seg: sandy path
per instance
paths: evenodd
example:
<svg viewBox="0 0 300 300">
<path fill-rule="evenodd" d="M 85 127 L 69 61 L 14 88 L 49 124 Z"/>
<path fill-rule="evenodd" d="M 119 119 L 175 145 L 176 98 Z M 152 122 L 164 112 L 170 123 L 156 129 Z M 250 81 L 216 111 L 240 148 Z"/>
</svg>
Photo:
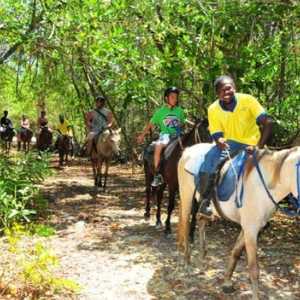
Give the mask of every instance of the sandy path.
<svg viewBox="0 0 300 300">
<path fill-rule="evenodd" d="M 76 299 L 119 299 L 233 299 L 250 299 L 248 276 L 244 256 L 238 266 L 234 278 L 238 290 L 229 296 L 222 293 L 220 287 L 228 254 L 238 233 L 238 226 L 222 221 L 212 224 L 208 228 L 208 257 L 200 265 L 197 261 L 197 242 L 193 254 L 192 271 L 188 274 L 176 268 L 177 254 L 174 233 L 168 238 L 164 237 L 162 230 L 155 229 L 153 216 L 149 222 L 143 221 L 143 176 L 140 169 L 133 176 L 130 168 L 125 166 L 113 166 L 110 172 L 111 176 L 108 183 L 108 192 L 95 194 L 90 170 L 84 160 L 73 162 L 71 166 L 67 167 L 45 182 L 44 193 L 52 202 L 51 207 L 52 215 L 49 222 L 57 228 L 57 235 L 50 240 L 52 246 L 61 259 L 62 273 L 67 277 L 72 278 L 82 286 L 81 294 Z M 277 215 L 273 220 L 270 227 L 260 239 L 259 257 L 261 270 L 261 291 L 262 299 L 300 299 L 300 259 L 299 255 L 300 243 L 299 237 L 300 227 L 299 221 L 290 219 Z"/>
</svg>

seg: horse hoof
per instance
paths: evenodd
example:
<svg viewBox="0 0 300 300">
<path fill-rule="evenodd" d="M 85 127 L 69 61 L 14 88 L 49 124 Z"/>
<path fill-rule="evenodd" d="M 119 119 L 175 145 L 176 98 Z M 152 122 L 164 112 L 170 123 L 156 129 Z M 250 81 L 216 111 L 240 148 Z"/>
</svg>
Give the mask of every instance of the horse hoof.
<svg viewBox="0 0 300 300">
<path fill-rule="evenodd" d="M 189 239 L 191 244 L 195 243 L 194 242 L 194 236 L 190 236 Z"/>
<path fill-rule="evenodd" d="M 156 222 L 156 226 L 155 224 L 156 229 L 160 229 L 162 227 L 162 223 L 160 222 Z"/>
<path fill-rule="evenodd" d="M 168 237 L 171 233 L 171 228 L 166 228 L 164 232 L 166 237 Z"/>
<path fill-rule="evenodd" d="M 222 289 L 225 294 L 230 294 L 235 292 L 235 290 L 232 284 L 228 285 L 224 285 L 223 284 Z"/>
<path fill-rule="evenodd" d="M 150 218 L 150 214 L 148 213 L 144 213 L 144 218 L 147 222 Z"/>
</svg>

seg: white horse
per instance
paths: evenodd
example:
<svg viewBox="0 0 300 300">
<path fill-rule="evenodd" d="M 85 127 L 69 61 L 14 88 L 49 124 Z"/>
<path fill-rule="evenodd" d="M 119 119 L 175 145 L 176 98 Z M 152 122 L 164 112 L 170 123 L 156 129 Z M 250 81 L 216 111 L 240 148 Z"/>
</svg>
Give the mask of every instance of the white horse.
<svg viewBox="0 0 300 300">
<path fill-rule="evenodd" d="M 264 179 L 259 176 L 257 168 L 252 164 L 252 160 L 249 158 L 245 166 L 245 171 L 243 181 L 244 188 L 243 205 L 241 208 L 237 208 L 235 201 L 235 191 L 229 200 L 225 202 L 213 201 L 213 211 L 214 215 L 222 215 L 228 219 L 241 225 L 241 231 L 232 250 L 226 272 L 223 288 L 224 292 L 231 292 L 233 289 L 231 278 L 239 258 L 244 248 L 246 249 L 253 299 L 259 299 L 259 292 L 258 283 L 259 271 L 257 261 L 257 239 L 259 231 L 269 220 L 276 209 L 276 205 L 286 196 L 291 193 L 299 198 L 300 170 L 300 147 L 295 147 L 288 150 L 277 151 L 261 150 L 257 151 L 257 160 Z M 193 176 L 185 170 L 185 165 L 189 158 L 187 148 L 179 162 L 178 170 L 180 197 L 180 206 L 178 230 L 178 246 L 180 250 L 184 252 L 185 260 L 188 264 L 190 260 L 189 229 L 190 231 L 190 217 L 195 186 Z M 205 226 L 207 219 L 200 215 L 199 222 L 201 259 L 205 254 Z M 200 147 L 204 144 L 194 146 L 192 147 Z M 264 186 L 263 181 L 266 183 L 266 189 Z M 271 193 L 268 195 L 267 189 Z M 196 194 L 196 198 L 200 196 Z M 241 188 L 241 181 L 239 185 Z M 270 199 L 273 198 L 274 202 Z"/>
<path fill-rule="evenodd" d="M 120 133 L 121 129 L 114 130 L 112 129 L 107 129 L 100 134 L 96 142 L 96 145 L 92 147 L 91 156 L 92 165 L 94 178 L 96 187 L 103 187 L 103 191 L 105 191 L 107 179 L 108 171 L 111 159 L 114 154 L 118 155 L 120 151 L 120 142 L 121 138 Z M 104 178 L 104 182 L 102 185 L 102 166 L 104 162 L 105 164 Z"/>
</svg>

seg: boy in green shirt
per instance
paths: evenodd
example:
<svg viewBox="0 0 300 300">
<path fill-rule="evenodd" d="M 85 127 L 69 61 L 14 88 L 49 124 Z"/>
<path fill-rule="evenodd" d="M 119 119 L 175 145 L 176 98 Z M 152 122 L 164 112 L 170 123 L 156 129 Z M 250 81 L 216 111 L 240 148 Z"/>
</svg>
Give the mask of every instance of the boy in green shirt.
<svg viewBox="0 0 300 300">
<path fill-rule="evenodd" d="M 162 177 L 159 173 L 159 165 L 162 151 L 166 146 L 169 142 L 171 138 L 179 135 L 184 124 L 186 119 L 185 114 L 182 108 L 178 106 L 178 97 L 180 92 L 178 88 L 174 87 L 169 87 L 171 88 L 166 89 L 164 95 L 165 105 L 164 105 L 156 111 L 143 131 L 138 137 L 138 142 L 142 143 L 146 134 L 148 133 L 156 127 L 158 127 L 160 132 L 159 139 L 155 142 L 154 159 L 154 168 L 155 174 L 154 179 L 151 185 L 154 187 L 156 187 L 162 184 Z"/>
</svg>

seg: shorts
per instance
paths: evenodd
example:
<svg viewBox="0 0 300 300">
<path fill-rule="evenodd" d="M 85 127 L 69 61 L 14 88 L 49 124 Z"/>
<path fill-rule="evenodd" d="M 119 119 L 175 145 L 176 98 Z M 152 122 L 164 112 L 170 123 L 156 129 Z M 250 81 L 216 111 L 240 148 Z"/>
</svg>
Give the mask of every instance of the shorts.
<svg viewBox="0 0 300 300">
<path fill-rule="evenodd" d="M 158 140 L 154 143 L 156 144 L 158 144 L 167 145 L 169 143 L 170 139 L 170 134 L 165 133 L 161 133 L 159 136 Z"/>
</svg>

